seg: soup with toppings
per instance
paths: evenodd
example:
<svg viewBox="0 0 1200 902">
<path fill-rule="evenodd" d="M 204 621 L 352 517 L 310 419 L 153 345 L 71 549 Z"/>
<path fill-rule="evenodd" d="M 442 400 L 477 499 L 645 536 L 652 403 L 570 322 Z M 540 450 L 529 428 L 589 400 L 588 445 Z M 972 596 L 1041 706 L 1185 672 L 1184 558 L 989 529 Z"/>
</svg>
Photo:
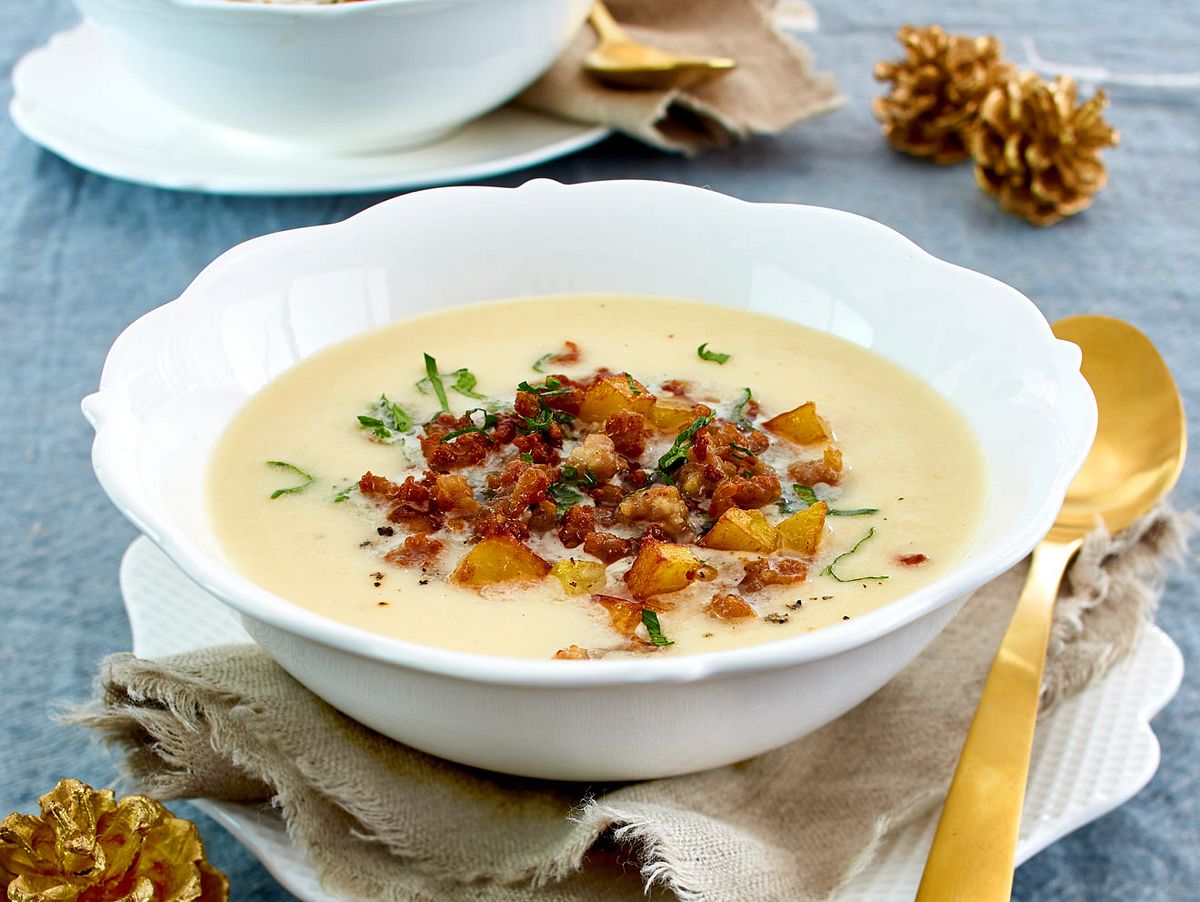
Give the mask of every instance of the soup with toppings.
<svg viewBox="0 0 1200 902">
<path fill-rule="evenodd" d="M 386 326 L 320 352 L 286 372 L 251 398 L 229 426 L 212 455 L 208 489 L 214 533 L 232 565 L 255 583 L 318 614 L 381 634 L 448 649 L 533 658 L 593 659 L 698 653 L 776 640 L 844 622 L 906 595 L 948 573 L 968 550 L 986 502 L 984 460 L 971 428 L 950 404 L 918 378 L 871 351 L 821 332 L 761 314 L 687 301 L 613 296 L 519 299 L 458 307 Z"/>
</svg>

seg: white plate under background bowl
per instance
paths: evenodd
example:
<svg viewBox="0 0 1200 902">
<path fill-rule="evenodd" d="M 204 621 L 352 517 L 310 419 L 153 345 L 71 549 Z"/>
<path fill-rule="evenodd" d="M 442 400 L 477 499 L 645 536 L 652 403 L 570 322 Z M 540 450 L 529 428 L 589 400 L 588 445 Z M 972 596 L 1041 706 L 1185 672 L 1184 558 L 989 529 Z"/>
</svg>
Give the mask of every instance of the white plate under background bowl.
<svg viewBox="0 0 1200 902">
<path fill-rule="evenodd" d="M 1175 695 L 1183 674 L 1182 655 L 1167 635 L 1156 627 L 1149 627 L 1129 655 L 1104 678 L 1061 705 L 1038 725 L 1017 853 L 1018 865 L 1061 837 L 1122 804 L 1146 785 L 1158 766 L 1160 749 L 1148 722 Z M 132 629 L 134 652 L 144 658 L 158 658 L 207 646 L 251 642 L 232 611 L 194 585 L 149 541 L 141 537 L 130 546 L 122 562 L 120 583 Z M 247 847 L 290 892 L 305 902 L 336 902 L 334 897 L 322 889 L 311 862 L 290 842 L 277 811 L 268 806 L 201 800 L 197 804 Z M 935 812 L 889 836 L 875 862 L 847 886 L 839 899 L 878 902 L 913 899 L 935 827 Z"/>
<path fill-rule="evenodd" d="M 342 223 L 269 235 L 236 247 L 209 266 L 178 299 L 143 316 L 117 339 L 106 362 L 99 391 L 83 403 L 97 433 L 92 456 L 98 479 L 120 510 L 202 587 L 241 613 L 245 627 L 292 675 L 327 702 L 382 733 L 445 759 L 524 776 L 595 781 L 648 778 L 712 768 L 781 746 L 837 717 L 877 690 L 925 648 L 973 591 L 1023 558 L 1048 530 L 1095 433 L 1096 409 L 1074 345 L 1057 340 L 1034 305 L 1008 285 L 930 257 L 898 233 L 862 217 L 824 208 L 746 203 L 702 189 L 657 182 L 601 182 L 567 186 L 540 179 L 517 189 L 462 187 L 431 190 L 388 200 Z M 989 503 L 972 549 L 950 574 L 890 605 L 813 633 L 730 651 L 618 661 L 542 661 L 456 652 L 378 635 L 322 617 L 259 588 L 227 564 L 211 528 L 203 489 L 210 450 L 250 394 L 321 348 L 415 314 L 490 299 L 589 292 L 680 297 L 779 316 L 865 346 L 920 376 L 956 406 L 977 433 L 987 461 Z"/>
<path fill-rule="evenodd" d="M 315 195 L 396 190 L 474 180 L 530 166 L 581 150 L 611 134 L 608 128 L 576 123 L 511 106 L 491 112 L 436 143 L 407 150 L 359 154 L 297 149 L 248 137 L 194 118 L 154 96 L 112 59 L 93 26 L 85 24 L 53 36 L 47 44 L 27 54 L 14 68 L 10 113 L 18 128 L 30 139 L 79 167 L 115 178 L 170 189 L 249 195 Z"/>
</svg>

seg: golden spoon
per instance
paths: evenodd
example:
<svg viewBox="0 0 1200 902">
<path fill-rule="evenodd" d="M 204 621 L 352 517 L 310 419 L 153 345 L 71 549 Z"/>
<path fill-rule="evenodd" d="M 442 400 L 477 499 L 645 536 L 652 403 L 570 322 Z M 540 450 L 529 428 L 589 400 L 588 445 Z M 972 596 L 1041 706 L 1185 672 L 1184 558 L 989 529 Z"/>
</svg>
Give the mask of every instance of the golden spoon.
<svg viewBox="0 0 1200 902">
<path fill-rule="evenodd" d="M 1081 370 L 1096 396 L 1099 417 L 1097 437 L 1082 468 L 1069 487 L 1061 512 L 1047 537 L 1034 549 L 1028 576 L 1009 626 L 991 668 L 959 760 L 917 894 L 918 902 L 953 900 L 999 902 L 1010 899 L 1015 855 L 1047 643 L 1056 594 L 1066 568 L 1099 517 L 1111 533 L 1125 528 L 1167 494 L 1179 476 L 1186 453 L 1186 426 L 1181 397 L 1165 364 L 1145 334 L 1120 320 L 1099 316 L 1075 316 L 1054 324 L 1055 336 L 1076 343 L 1083 351 Z"/>
<path fill-rule="evenodd" d="M 598 45 L 585 57 L 583 68 L 601 81 L 624 87 L 662 89 L 690 87 L 725 74 L 736 67 L 735 60 L 722 57 L 688 57 L 637 43 L 622 30 L 601 0 L 596 0 L 592 7 L 589 20 L 599 40 Z"/>
</svg>

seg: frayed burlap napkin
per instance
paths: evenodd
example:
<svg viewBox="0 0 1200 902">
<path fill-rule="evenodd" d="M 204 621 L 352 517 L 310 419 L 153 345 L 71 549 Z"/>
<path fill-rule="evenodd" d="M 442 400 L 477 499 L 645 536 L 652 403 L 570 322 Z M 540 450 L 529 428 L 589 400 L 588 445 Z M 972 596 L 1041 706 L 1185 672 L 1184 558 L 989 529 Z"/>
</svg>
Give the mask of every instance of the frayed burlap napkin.
<svg viewBox="0 0 1200 902">
<path fill-rule="evenodd" d="M 693 55 L 732 57 L 739 65 L 733 72 L 707 84 L 681 90 L 646 90 L 608 87 L 582 71 L 583 59 L 596 43 L 595 33 L 586 25 L 551 69 L 515 101 L 520 105 L 576 121 L 605 125 L 659 148 L 691 154 L 753 135 L 780 133 L 803 119 L 834 109 L 843 102 L 831 74 L 811 72 L 808 50 L 778 30 L 770 14 L 775 0 L 607 0 L 611 12 L 634 39 L 666 50 Z"/>
<path fill-rule="evenodd" d="M 314 698 L 253 645 L 212 648 L 153 662 L 119 654 L 105 663 L 95 705 L 70 715 L 126 749 L 126 769 L 138 788 L 163 799 L 190 797 L 272 801 L 281 811 L 294 841 L 313 862 L 329 891 L 370 900 L 638 899 L 645 884 L 687 900 L 795 900 L 824 898 L 866 864 L 887 831 L 930 810 L 944 793 L 985 675 L 1026 573 L 1023 563 L 980 590 L 919 660 L 858 708 L 801 741 L 749 761 L 698 774 L 620 786 L 552 784 L 479 772 L 424 755 L 375 734 Z M 1182 553 L 1184 522 L 1170 511 L 1157 511 L 1114 538 L 1098 532 L 1088 539 L 1058 603 L 1044 689 L 1044 709 L 1083 687 L 1125 654 L 1152 613 L 1168 560 Z M 627 874 L 613 850 L 624 850 Z"/>
</svg>

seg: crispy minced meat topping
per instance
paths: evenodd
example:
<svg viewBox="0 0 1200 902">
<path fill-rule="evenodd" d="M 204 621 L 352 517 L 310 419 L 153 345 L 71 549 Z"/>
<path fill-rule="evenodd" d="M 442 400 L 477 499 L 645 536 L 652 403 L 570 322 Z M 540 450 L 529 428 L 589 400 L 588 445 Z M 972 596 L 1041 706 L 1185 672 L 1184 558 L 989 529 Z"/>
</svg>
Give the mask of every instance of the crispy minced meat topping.
<svg viewBox="0 0 1200 902">
<path fill-rule="evenodd" d="M 716 619 L 728 622 L 757 616 L 755 609 L 741 596 L 734 593 L 718 593 L 713 596 L 711 600 L 704 608 L 705 612 Z"/>
<path fill-rule="evenodd" d="M 739 589 L 748 592 L 757 592 L 769 585 L 790 585 L 804 581 L 807 576 L 807 565 L 802 561 L 791 558 L 785 558 L 773 563 L 768 559 L 759 558 L 745 562 L 743 579 L 738 583 Z"/>
<path fill-rule="evenodd" d="M 656 526 L 671 538 L 677 538 L 690 530 L 689 509 L 678 488 L 672 485 L 654 485 L 628 495 L 617 505 L 616 518 L 621 523 L 644 523 Z"/>
<path fill-rule="evenodd" d="M 749 389 L 716 412 L 717 401 L 685 380 L 670 379 L 653 388 L 627 373 L 600 368 L 585 378 L 554 374 L 517 386 L 510 404 L 493 403 L 458 416 L 444 409 L 415 430 L 425 467 L 411 466 L 400 481 L 367 471 L 358 482 L 359 494 L 381 512 L 380 537 L 398 537 L 383 559 L 392 566 L 421 568 L 428 576 L 480 589 L 494 583 L 551 578 L 561 569 L 567 594 L 588 594 L 627 650 L 660 651 L 671 645 L 656 612 L 672 610 L 689 585 L 711 584 L 695 606 L 714 620 L 731 625 L 758 619 L 773 597 L 766 590 L 802 583 L 820 546 L 828 505 L 815 502 L 814 486 L 838 486 L 845 477 L 843 455 L 811 401 L 765 420 Z M 539 359 L 538 366 L 574 366 L 583 357 L 579 346 L 568 340 L 561 351 Z M 554 656 L 566 659 L 598 658 L 606 651 L 567 645 Z"/>
</svg>

